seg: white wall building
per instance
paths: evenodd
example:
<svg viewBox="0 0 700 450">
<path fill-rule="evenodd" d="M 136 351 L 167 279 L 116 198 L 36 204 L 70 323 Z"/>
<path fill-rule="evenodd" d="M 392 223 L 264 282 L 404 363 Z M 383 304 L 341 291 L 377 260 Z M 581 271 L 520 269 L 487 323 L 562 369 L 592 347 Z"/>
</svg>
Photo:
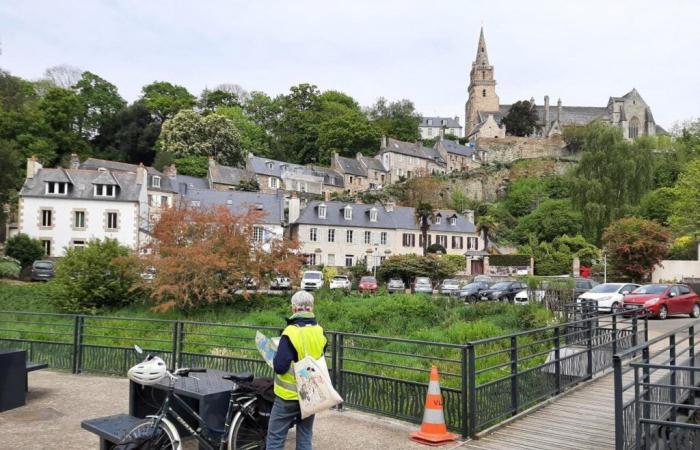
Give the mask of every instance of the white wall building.
<svg viewBox="0 0 700 450">
<path fill-rule="evenodd" d="M 446 134 L 451 134 L 458 137 L 462 137 L 462 127 L 459 122 L 459 117 L 455 116 L 456 117 L 423 117 L 419 126 L 422 139 L 433 139 Z"/>
</svg>

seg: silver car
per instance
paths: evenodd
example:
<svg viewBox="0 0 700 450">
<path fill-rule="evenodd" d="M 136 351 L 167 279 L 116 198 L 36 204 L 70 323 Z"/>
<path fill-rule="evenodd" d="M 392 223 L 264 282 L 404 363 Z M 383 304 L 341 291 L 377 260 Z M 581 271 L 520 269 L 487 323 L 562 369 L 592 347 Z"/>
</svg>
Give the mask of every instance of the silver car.
<svg viewBox="0 0 700 450">
<path fill-rule="evenodd" d="M 440 294 L 445 295 L 458 295 L 461 285 L 459 281 L 455 279 L 446 279 L 439 285 L 439 290 Z"/>
<path fill-rule="evenodd" d="M 412 292 L 415 293 L 425 293 L 432 294 L 433 290 L 431 279 L 427 277 L 417 277 L 413 283 Z"/>
<path fill-rule="evenodd" d="M 406 290 L 405 284 L 402 279 L 398 278 L 393 278 L 388 281 L 387 286 L 387 291 L 390 293 L 394 293 L 398 292 L 402 293 Z"/>
</svg>

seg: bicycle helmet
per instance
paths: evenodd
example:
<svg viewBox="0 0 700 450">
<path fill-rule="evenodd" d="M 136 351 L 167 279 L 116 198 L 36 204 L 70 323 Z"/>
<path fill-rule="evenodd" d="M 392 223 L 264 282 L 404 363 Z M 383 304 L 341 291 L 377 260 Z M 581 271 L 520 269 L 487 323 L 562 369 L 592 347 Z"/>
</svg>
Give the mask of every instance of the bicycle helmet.
<svg viewBox="0 0 700 450">
<path fill-rule="evenodd" d="M 160 357 L 155 356 L 136 365 L 129 369 L 127 376 L 130 380 L 142 385 L 152 385 L 158 383 L 166 374 L 167 368 L 165 363 Z"/>
</svg>

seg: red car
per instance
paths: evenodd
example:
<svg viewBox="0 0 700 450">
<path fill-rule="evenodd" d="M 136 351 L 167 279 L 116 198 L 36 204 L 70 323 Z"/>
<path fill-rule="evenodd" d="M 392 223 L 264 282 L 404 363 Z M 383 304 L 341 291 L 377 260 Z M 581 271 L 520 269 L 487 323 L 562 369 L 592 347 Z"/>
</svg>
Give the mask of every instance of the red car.
<svg viewBox="0 0 700 450">
<path fill-rule="evenodd" d="M 664 320 L 670 315 L 688 314 L 694 318 L 700 317 L 700 299 L 696 293 L 686 285 L 676 284 L 646 284 L 634 290 L 624 298 L 624 305 L 643 305 L 652 316 Z"/>
<path fill-rule="evenodd" d="M 371 276 L 363 276 L 360 280 L 358 284 L 358 291 L 361 293 L 376 293 L 378 287 L 378 283 L 375 277 Z"/>
</svg>

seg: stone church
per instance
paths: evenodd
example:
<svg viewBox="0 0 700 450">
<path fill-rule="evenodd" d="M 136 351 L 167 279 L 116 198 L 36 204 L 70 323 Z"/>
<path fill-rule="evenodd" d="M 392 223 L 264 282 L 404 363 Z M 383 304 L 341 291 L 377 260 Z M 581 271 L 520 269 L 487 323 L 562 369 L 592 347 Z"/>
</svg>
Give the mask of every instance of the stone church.
<svg viewBox="0 0 700 450">
<path fill-rule="evenodd" d="M 544 96 L 544 105 L 536 105 L 533 97 L 530 101 L 535 107 L 539 120 L 536 137 L 550 137 L 561 134 L 563 127 L 574 125 L 585 125 L 595 120 L 599 120 L 621 129 L 625 138 L 632 139 L 644 135 L 654 135 L 664 131 L 661 127 L 656 125 L 650 108 L 635 88 L 621 97 L 610 97 L 606 106 L 564 106 L 560 98 L 555 106 L 550 104 L 549 96 Z M 507 131 L 502 119 L 509 113 L 511 105 L 501 104 L 497 95 L 494 68 L 489 62 L 483 28 L 480 33 L 477 53 L 470 72 L 470 82 L 468 90 L 468 99 L 465 109 L 465 136 L 474 141 L 477 137 L 494 138 L 505 138 Z"/>
</svg>

